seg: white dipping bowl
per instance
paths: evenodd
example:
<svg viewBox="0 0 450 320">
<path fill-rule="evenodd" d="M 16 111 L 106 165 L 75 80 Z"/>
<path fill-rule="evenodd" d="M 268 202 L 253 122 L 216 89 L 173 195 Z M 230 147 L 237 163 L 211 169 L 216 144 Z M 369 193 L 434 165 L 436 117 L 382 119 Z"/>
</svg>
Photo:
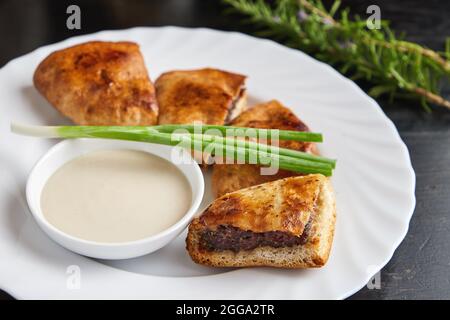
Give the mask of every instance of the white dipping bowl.
<svg viewBox="0 0 450 320">
<path fill-rule="evenodd" d="M 175 147 L 138 142 L 98 139 L 75 139 L 71 140 L 65 140 L 52 147 L 37 163 L 32 170 L 27 181 L 26 194 L 28 205 L 33 216 L 40 227 L 50 238 L 64 247 L 79 254 L 95 258 L 106 259 L 124 259 L 138 257 L 155 251 L 166 245 L 176 237 L 185 229 L 196 213 L 202 200 L 204 192 L 204 182 L 201 170 L 195 161 L 184 162 L 180 164 L 173 161 L 171 156 Z M 123 149 L 143 151 L 155 155 L 172 163 L 183 173 L 190 185 L 192 193 L 192 200 L 190 208 L 179 221 L 167 229 L 155 235 L 142 239 L 134 241 L 114 243 L 105 243 L 81 239 L 61 231 L 47 221 L 41 210 L 41 193 L 47 181 L 58 168 L 78 156 L 101 150 L 114 150 Z"/>
</svg>

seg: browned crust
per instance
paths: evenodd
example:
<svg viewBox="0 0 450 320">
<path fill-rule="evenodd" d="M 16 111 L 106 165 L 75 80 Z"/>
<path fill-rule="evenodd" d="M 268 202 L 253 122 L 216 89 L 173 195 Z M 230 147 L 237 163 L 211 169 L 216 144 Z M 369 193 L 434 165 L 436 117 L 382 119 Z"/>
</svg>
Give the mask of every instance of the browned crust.
<svg viewBox="0 0 450 320">
<path fill-rule="evenodd" d="M 285 268 L 315 268 L 324 266 L 328 260 L 332 246 L 335 228 L 336 212 L 332 188 L 327 178 L 327 187 L 322 189 L 322 197 L 328 197 L 327 204 L 320 203 L 321 208 L 312 219 L 313 228 L 306 244 L 290 247 L 275 248 L 266 246 L 249 250 L 234 252 L 230 250 L 218 251 L 212 251 L 202 250 L 199 245 L 200 241 L 200 234 L 204 230 L 205 226 L 197 219 L 191 223 L 186 241 L 186 246 L 189 253 L 194 262 L 204 265 L 216 267 L 246 267 L 265 266 Z"/>
<path fill-rule="evenodd" d="M 131 42 L 110 42 L 94 41 L 84 43 L 53 52 L 39 64 L 34 74 L 34 85 L 38 90 L 56 109 L 76 123 L 82 125 L 151 125 L 156 124 L 158 112 L 154 87 L 150 80 L 138 45 Z"/>
<path fill-rule="evenodd" d="M 299 175 L 291 171 L 279 170 L 277 174 L 271 175 L 262 175 L 259 166 L 248 164 L 215 164 L 213 169 L 212 178 L 212 184 L 213 192 L 217 197 L 243 188 L 292 176 Z M 272 100 L 268 102 L 256 105 L 243 112 L 229 124 L 235 126 L 274 129 L 305 131 L 309 131 L 309 128 L 289 109 L 276 100 Z M 317 154 L 318 152 L 315 143 L 307 142 L 285 141 L 280 141 L 280 147 Z"/>
<path fill-rule="evenodd" d="M 235 101 L 239 98 L 245 98 L 245 95 L 241 95 L 241 90 L 243 90 L 246 77 L 242 75 L 221 70 L 209 68 L 195 70 L 173 71 L 164 73 L 157 79 L 155 83 L 157 98 L 160 110 L 158 124 L 182 124 L 198 122 L 206 124 L 214 124 L 223 125 L 227 119 Z"/>
<path fill-rule="evenodd" d="M 248 187 L 296 175 L 293 172 L 284 170 L 279 170 L 277 174 L 273 175 L 261 175 L 261 166 L 250 164 L 214 164 L 212 174 L 212 188 L 213 194 L 217 197 Z"/>
<path fill-rule="evenodd" d="M 220 225 L 230 225 L 245 230 L 250 230 L 254 232 L 280 231 L 290 233 L 296 236 L 300 236 L 303 233 L 304 229 L 315 209 L 321 186 L 327 178 L 321 175 L 309 175 L 283 179 L 266 183 L 251 187 L 227 194 L 215 200 L 203 213 L 196 221 L 211 230 Z"/>
</svg>

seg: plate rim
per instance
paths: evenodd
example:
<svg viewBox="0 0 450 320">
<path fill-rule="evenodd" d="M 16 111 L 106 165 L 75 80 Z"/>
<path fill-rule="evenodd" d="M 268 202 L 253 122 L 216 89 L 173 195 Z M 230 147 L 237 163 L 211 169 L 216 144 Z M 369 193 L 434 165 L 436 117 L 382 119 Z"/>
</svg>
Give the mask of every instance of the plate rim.
<svg viewBox="0 0 450 320">
<path fill-rule="evenodd" d="M 69 37 L 65 39 L 38 47 L 28 52 L 10 60 L 0 68 L 0 76 L 3 70 L 8 68 L 19 60 L 37 53 L 42 50 L 47 50 L 51 47 L 63 45 L 67 42 L 82 42 L 84 38 L 91 38 L 102 34 L 152 30 L 164 30 L 171 29 L 176 31 L 205 32 L 219 33 L 231 36 L 236 36 L 264 42 L 283 50 L 302 56 L 318 66 L 325 69 L 339 79 L 339 81 L 344 81 L 369 102 L 371 106 L 386 123 L 402 151 L 404 157 L 403 161 L 406 167 L 408 174 L 411 179 L 411 183 L 409 192 L 410 196 L 410 202 L 408 215 L 405 214 L 398 225 L 402 227 L 402 232 L 397 234 L 396 241 L 389 246 L 389 252 L 384 260 L 375 266 L 372 272 L 368 272 L 364 283 L 338 295 L 336 299 L 344 299 L 352 295 L 362 289 L 371 278 L 389 262 L 400 245 L 407 235 L 412 216 L 415 210 L 416 202 L 415 189 L 416 191 L 416 175 L 412 165 L 410 153 L 393 122 L 384 112 L 379 104 L 365 92 L 353 81 L 344 76 L 331 66 L 297 49 L 287 47 L 271 39 L 261 38 L 240 32 L 234 31 L 227 31 L 203 27 L 184 27 L 169 25 L 165 26 L 139 26 L 122 29 L 115 29 L 101 30 L 96 32 Z M 6 292 L 17 299 L 22 299 L 21 294 L 9 286 L 5 285 L 0 273 L 0 289 Z M 107 265 L 102 266 L 116 270 L 115 268 Z M 208 275 L 205 277 L 216 276 L 214 275 Z M 120 271 L 131 272 L 125 270 Z"/>
</svg>

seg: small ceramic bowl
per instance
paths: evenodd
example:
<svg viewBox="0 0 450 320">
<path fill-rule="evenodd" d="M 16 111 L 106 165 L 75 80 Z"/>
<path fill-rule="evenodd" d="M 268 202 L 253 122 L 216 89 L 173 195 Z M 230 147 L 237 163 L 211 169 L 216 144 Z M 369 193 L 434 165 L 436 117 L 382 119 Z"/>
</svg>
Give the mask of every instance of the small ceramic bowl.
<svg viewBox="0 0 450 320">
<path fill-rule="evenodd" d="M 185 229 L 198 210 L 204 193 L 204 180 L 199 166 L 193 161 L 178 163 L 174 163 L 171 156 L 173 148 L 169 146 L 127 141 L 92 139 L 74 139 L 60 142 L 50 149 L 37 163 L 32 170 L 27 181 L 26 191 L 27 201 L 32 214 L 38 224 L 49 237 L 67 249 L 86 256 L 103 259 L 126 259 L 141 256 L 157 250 L 169 243 Z M 41 210 L 40 199 L 43 188 L 48 178 L 65 163 L 81 155 L 100 150 L 112 150 L 114 149 L 129 149 L 143 151 L 160 157 L 176 165 L 188 180 L 192 191 L 192 200 L 190 208 L 179 221 L 167 229 L 155 235 L 135 241 L 115 243 L 105 243 L 86 240 L 75 237 L 63 232 L 55 227 L 46 220 Z"/>
</svg>

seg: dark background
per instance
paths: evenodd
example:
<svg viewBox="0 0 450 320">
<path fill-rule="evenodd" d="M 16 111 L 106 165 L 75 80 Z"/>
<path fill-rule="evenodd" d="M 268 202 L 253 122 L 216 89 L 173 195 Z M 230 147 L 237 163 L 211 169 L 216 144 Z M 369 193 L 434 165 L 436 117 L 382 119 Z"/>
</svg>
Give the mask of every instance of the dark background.
<svg viewBox="0 0 450 320">
<path fill-rule="evenodd" d="M 370 290 L 365 287 L 350 299 L 450 299 L 450 293 L 450 138 L 450 110 L 436 107 L 431 115 L 424 113 L 416 102 L 396 102 L 391 104 L 383 100 L 378 101 L 387 115 L 393 120 L 410 151 L 417 178 L 416 196 L 417 204 L 408 235 L 395 253 L 391 261 L 381 270 L 381 289 Z M 12 59 L 38 47 L 65 39 L 76 35 L 108 29 L 119 29 L 137 26 L 150 26 L 173 25 L 189 27 L 206 27 L 252 33 L 252 26 L 242 26 L 239 15 L 223 15 L 224 6 L 217 0 L 92 0 L 88 1 L 32 0 L 0 0 L 0 67 Z M 343 4 L 350 7 L 354 13 L 364 14 L 368 5 L 375 4 L 380 6 L 383 19 L 389 19 L 396 30 L 407 33 L 407 39 L 421 43 L 437 50 L 442 50 L 445 37 L 450 35 L 450 1 L 430 0 L 382 0 L 344 0 Z M 79 32 L 66 29 L 66 7 L 71 4 L 80 5 L 82 14 L 82 28 Z M 8 295 L 0 291 L 0 299 L 8 299 Z M 448 85 L 443 93 L 449 98 L 450 91 Z M 366 84 L 359 83 L 364 89 Z"/>
</svg>

